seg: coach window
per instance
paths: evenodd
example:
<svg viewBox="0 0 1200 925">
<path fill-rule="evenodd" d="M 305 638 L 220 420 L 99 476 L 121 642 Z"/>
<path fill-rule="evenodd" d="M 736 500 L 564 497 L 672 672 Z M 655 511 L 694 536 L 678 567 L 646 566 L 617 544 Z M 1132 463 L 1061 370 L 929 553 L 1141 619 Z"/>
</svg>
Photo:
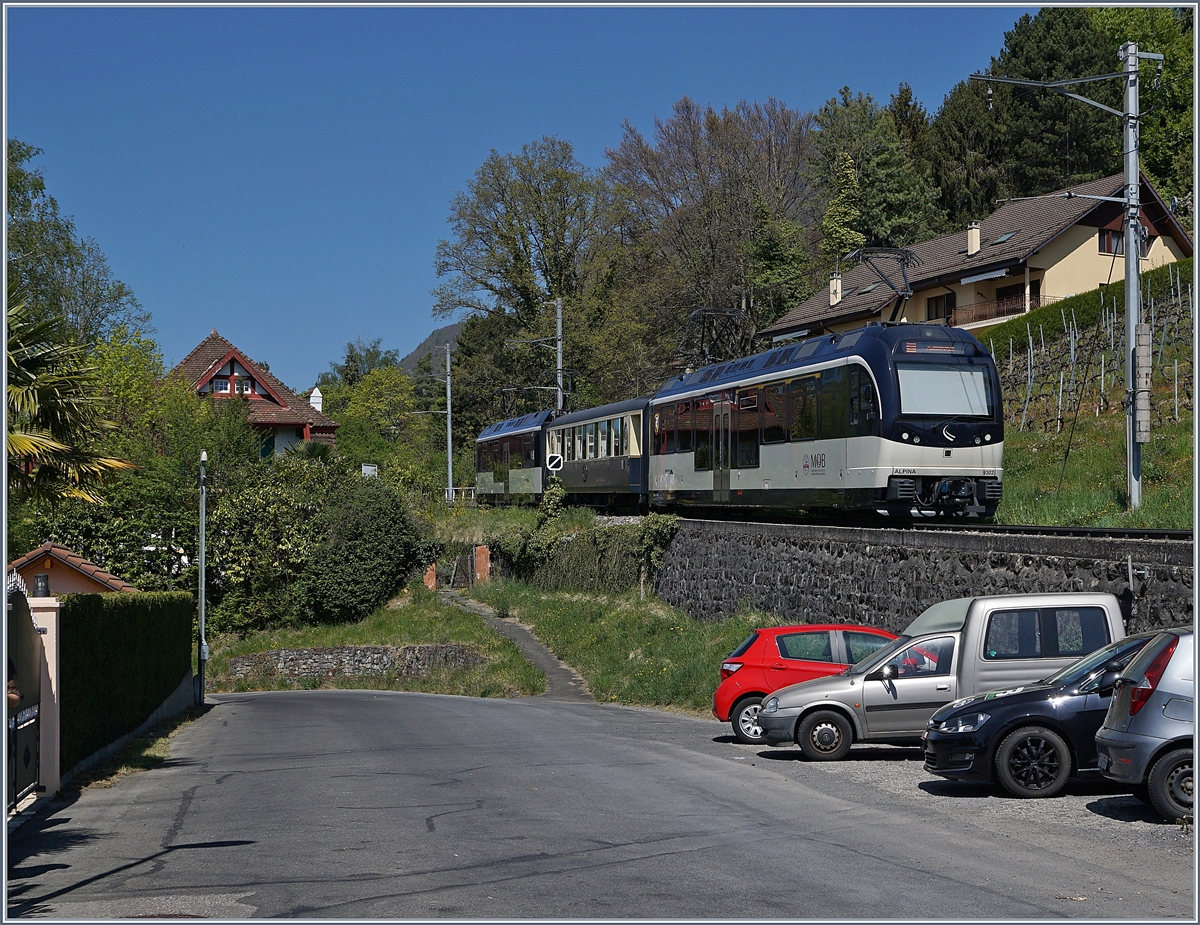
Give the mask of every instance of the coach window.
<svg viewBox="0 0 1200 925">
<path fill-rule="evenodd" d="M 656 435 L 656 444 L 659 453 L 676 453 L 676 417 L 674 404 L 667 404 L 659 407 L 656 411 L 656 426 L 658 431 Z"/>
<path fill-rule="evenodd" d="M 535 434 L 527 434 L 523 442 L 524 462 L 526 468 L 532 468 L 536 466 L 536 451 L 537 439 Z"/>
<path fill-rule="evenodd" d="M 610 428 L 612 435 L 612 443 L 613 455 L 618 456 L 623 456 L 628 455 L 625 445 L 625 435 L 624 418 L 618 417 L 611 421 Z"/>
<path fill-rule="evenodd" d="M 762 443 L 771 444 L 784 442 L 787 438 L 786 419 L 786 385 L 782 383 L 765 385 L 762 390 Z"/>
<path fill-rule="evenodd" d="M 849 367 L 850 436 L 878 436 L 880 432 L 878 401 L 874 384 L 869 371 L 864 367 L 854 364 Z"/>
<path fill-rule="evenodd" d="M 584 429 L 581 425 L 577 425 L 572 428 L 574 451 L 574 460 L 581 461 L 585 459 L 584 450 L 585 439 Z"/>
<path fill-rule="evenodd" d="M 737 392 L 734 428 L 735 432 L 736 446 L 733 451 L 735 468 L 754 468 L 759 466 L 759 389 L 749 389 Z"/>
<path fill-rule="evenodd" d="M 609 422 L 607 419 L 598 422 L 597 458 L 605 458 L 609 456 L 610 438 Z"/>
<path fill-rule="evenodd" d="M 790 432 L 792 441 L 806 441 L 816 439 L 818 397 L 820 375 L 812 375 L 790 382 Z"/>
<path fill-rule="evenodd" d="M 628 426 L 626 430 L 626 438 L 625 442 L 627 454 L 633 457 L 640 457 L 642 452 L 640 443 L 641 437 L 642 418 L 640 413 L 630 416 Z"/>
<path fill-rule="evenodd" d="M 847 437 L 849 432 L 849 395 L 847 371 L 844 366 L 825 370 L 821 376 L 818 422 L 818 439 L 835 439 Z"/>
<path fill-rule="evenodd" d="M 693 437 L 693 429 L 695 424 L 692 401 L 685 401 L 676 403 L 677 452 L 689 452 L 694 448 Z"/>
</svg>

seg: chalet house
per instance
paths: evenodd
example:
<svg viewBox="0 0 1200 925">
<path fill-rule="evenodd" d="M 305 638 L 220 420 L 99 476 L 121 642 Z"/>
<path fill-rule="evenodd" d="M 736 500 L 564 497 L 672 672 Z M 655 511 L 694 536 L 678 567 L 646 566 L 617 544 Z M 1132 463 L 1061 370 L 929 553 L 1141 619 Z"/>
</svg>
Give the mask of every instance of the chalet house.
<svg viewBox="0 0 1200 925">
<path fill-rule="evenodd" d="M 1085 197 L 1122 197 L 1124 175 L 1115 175 L 1035 198 L 1008 201 L 981 222 L 971 222 L 964 231 L 916 244 L 908 249 L 918 258 L 916 264 L 904 268 L 913 296 L 903 299 L 866 261 L 831 277 L 829 291 L 816 294 L 761 332 L 776 340 L 848 330 L 872 321 L 944 323 L 969 329 L 984 328 L 1062 298 L 1124 280 L 1123 205 Z M 1142 227 L 1141 269 L 1146 270 L 1192 256 L 1193 243 L 1144 175 L 1141 179 Z M 904 289 L 900 262 L 876 256 L 872 261 L 901 293 Z"/>
<path fill-rule="evenodd" d="M 339 425 L 321 412 L 320 392 L 314 389 L 310 404 L 216 332 L 215 327 L 211 334 L 187 355 L 171 373 L 183 375 L 199 395 L 219 400 L 236 396 L 248 401 L 248 419 L 251 425 L 264 435 L 263 456 L 281 452 L 305 440 L 336 446 L 335 430 Z"/>
<path fill-rule="evenodd" d="M 138 592 L 139 589 L 65 547 L 49 541 L 9 564 L 9 573 L 17 572 L 31 590 L 35 587 L 35 575 L 43 574 L 48 577 L 50 597 L 68 593 Z"/>
</svg>

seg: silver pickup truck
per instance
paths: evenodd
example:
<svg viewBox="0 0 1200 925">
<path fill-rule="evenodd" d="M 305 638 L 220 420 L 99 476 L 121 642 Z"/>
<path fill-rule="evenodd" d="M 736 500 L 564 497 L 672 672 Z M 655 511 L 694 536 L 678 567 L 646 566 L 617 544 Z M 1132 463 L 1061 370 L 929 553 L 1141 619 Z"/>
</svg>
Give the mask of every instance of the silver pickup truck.
<svg viewBox="0 0 1200 925">
<path fill-rule="evenodd" d="M 763 704 L 757 718 L 767 745 L 798 744 L 808 759 L 837 760 L 845 757 L 854 741 L 900 742 L 918 739 L 932 714 L 950 702 L 981 692 L 1015 687 L 1045 678 L 1086 654 L 1126 635 L 1117 598 L 1107 593 L 1070 593 L 995 596 L 953 599 L 932 606 L 915 619 L 898 639 L 840 674 L 797 684 L 774 692 Z"/>
</svg>

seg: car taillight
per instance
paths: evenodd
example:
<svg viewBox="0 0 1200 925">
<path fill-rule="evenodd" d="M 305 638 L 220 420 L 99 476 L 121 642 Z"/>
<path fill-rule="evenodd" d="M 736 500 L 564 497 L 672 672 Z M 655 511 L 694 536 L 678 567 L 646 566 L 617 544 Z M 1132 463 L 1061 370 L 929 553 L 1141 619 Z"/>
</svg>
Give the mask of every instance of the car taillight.
<svg viewBox="0 0 1200 925">
<path fill-rule="evenodd" d="M 1177 645 L 1179 638 L 1177 636 L 1154 657 L 1138 685 L 1131 690 L 1129 713 L 1131 717 L 1137 714 L 1154 693 Z"/>
<path fill-rule="evenodd" d="M 721 679 L 723 680 L 729 677 L 737 671 L 743 666 L 743 663 L 732 661 L 726 661 L 721 665 L 720 674 Z"/>
</svg>

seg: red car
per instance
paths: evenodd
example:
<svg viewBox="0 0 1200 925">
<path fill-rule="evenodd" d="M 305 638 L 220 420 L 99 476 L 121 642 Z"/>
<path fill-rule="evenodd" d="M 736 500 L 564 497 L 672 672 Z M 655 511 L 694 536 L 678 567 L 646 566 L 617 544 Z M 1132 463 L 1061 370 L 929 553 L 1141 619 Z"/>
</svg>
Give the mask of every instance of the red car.
<svg viewBox="0 0 1200 925">
<path fill-rule="evenodd" d="M 762 700 L 772 692 L 789 685 L 836 674 L 897 638 L 896 634 L 879 628 L 844 624 L 814 624 L 774 627 L 757 630 L 731 653 L 721 665 L 720 674 L 722 680 L 713 695 L 713 714 L 722 721 L 730 721 L 736 740 L 751 744 L 760 741 L 762 732 L 756 720 Z"/>
</svg>

